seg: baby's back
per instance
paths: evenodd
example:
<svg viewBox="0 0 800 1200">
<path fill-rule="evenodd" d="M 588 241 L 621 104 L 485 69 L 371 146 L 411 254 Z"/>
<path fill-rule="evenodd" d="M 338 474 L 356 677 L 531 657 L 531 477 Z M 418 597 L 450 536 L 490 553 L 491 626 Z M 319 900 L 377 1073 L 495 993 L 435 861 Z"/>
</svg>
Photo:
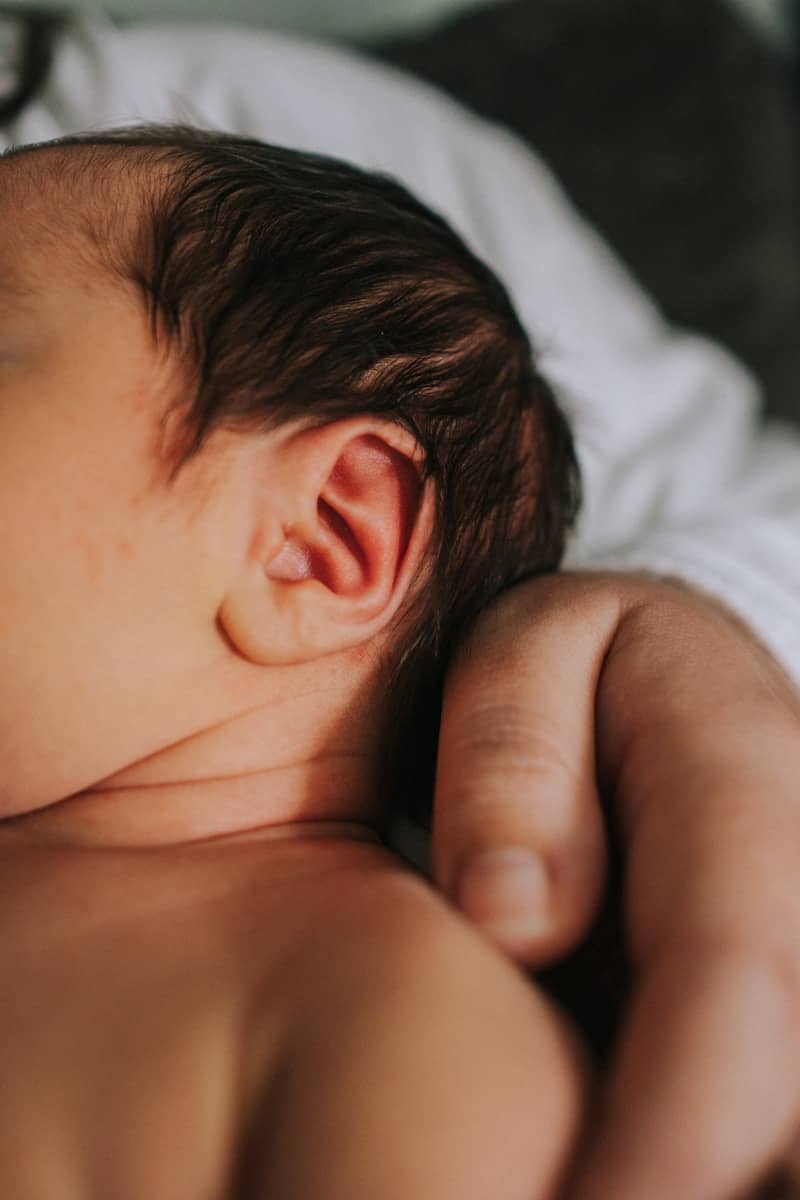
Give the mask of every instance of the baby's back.
<svg viewBox="0 0 800 1200">
<path fill-rule="evenodd" d="M 328 839 L 243 840 L 156 851 L 80 850 L 28 845 L 4 828 L 0 846 L 0 966 L 5 980 L 0 1048 L 5 1080 L 0 1096 L 0 1179 L 3 1194 L 33 1200 L 229 1200 L 427 1200 L 547 1196 L 572 1135 L 579 1101 L 577 1074 L 564 1032 L 532 988 L 394 856 L 374 843 Z"/>
</svg>

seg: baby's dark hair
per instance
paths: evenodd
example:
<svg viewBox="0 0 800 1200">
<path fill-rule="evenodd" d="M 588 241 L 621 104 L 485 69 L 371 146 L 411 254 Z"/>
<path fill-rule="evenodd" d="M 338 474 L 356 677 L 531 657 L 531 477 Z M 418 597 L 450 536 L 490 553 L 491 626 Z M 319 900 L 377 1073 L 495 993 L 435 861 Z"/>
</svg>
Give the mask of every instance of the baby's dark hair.
<svg viewBox="0 0 800 1200">
<path fill-rule="evenodd" d="M 426 821 L 431 795 L 442 681 L 448 657 L 470 623 L 493 596 L 522 578 L 557 568 L 581 495 L 572 435 L 548 385 L 535 368 L 529 340 L 500 281 L 440 218 L 391 178 L 328 157 L 265 144 L 258 140 L 177 125 L 145 125 L 78 135 L 51 145 L 83 145 L 101 174 L 119 160 L 118 146 L 137 147 L 154 180 L 133 245 L 114 264 L 145 296 L 152 332 L 180 350 L 191 370 L 191 401 L 182 414 L 171 478 L 200 450 L 215 429 L 266 430 L 300 417 L 321 424 L 362 413 L 387 419 L 411 432 L 424 453 L 424 475 L 435 483 L 436 514 L 424 588 L 398 621 L 390 657 L 390 717 L 385 729 L 385 784 L 393 800 L 418 820 Z M 101 251 L 120 247 L 110 232 Z"/>
</svg>

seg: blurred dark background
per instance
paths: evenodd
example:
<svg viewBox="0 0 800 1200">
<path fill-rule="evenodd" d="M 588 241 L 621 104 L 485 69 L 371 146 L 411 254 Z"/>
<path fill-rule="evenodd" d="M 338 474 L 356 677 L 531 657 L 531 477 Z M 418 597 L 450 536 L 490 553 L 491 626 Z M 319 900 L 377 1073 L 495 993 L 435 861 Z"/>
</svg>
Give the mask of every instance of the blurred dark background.
<svg viewBox="0 0 800 1200">
<path fill-rule="evenodd" d="M 800 1 L 786 8 L 787 19 L 794 19 L 794 50 L 769 38 L 725 0 L 512 0 L 471 12 L 423 34 L 381 43 L 376 48 L 385 58 L 440 85 L 485 116 L 506 123 L 542 153 L 583 213 L 598 227 L 673 321 L 703 330 L 729 346 L 754 370 L 764 386 L 768 413 L 800 420 L 800 94 L 797 53 Z"/>
</svg>

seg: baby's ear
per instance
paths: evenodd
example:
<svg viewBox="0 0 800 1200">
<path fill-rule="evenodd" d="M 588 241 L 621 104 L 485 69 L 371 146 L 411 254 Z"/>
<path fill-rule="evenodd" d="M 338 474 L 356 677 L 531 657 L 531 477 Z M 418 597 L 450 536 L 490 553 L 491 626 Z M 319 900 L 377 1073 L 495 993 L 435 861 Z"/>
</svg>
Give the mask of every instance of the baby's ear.
<svg viewBox="0 0 800 1200">
<path fill-rule="evenodd" d="M 298 663 L 367 643 L 384 629 L 403 603 L 430 541 L 434 517 L 433 483 L 423 480 L 421 450 L 411 434 L 391 422 L 370 418 L 347 418 L 321 427 L 301 429 L 275 443 L 272 475 L 255 501 L 260 528 L 250 544 L 249 556 L 221 605 L 219 619 L 230 641 L 243 656 L 264 666 Z"/>
</svg>

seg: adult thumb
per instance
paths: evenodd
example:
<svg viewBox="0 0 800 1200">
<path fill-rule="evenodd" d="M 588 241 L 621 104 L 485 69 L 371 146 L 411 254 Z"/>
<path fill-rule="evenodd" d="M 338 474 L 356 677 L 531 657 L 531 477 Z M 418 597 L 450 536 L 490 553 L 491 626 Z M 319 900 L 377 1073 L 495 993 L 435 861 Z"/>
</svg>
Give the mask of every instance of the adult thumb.
<svg viewBox="0 0 800 1200">
<path fill-rule="evenodd" d="M 564 574 L 527 581 L 501 596 L 481 617 L 455 658 L 446 682 L 439 745 L 432 828 L 432 867 L 434 880 L 461 910 L 517 962 L 541 966 L 569 951 L 588 929 L 599 906 L 606 874 L 606 842 L 595 774 L 595 695 L 603 661 L 618 624 L 622 605 L 612 589 L 593 586 L 591 575 Z"/>
</svg>

